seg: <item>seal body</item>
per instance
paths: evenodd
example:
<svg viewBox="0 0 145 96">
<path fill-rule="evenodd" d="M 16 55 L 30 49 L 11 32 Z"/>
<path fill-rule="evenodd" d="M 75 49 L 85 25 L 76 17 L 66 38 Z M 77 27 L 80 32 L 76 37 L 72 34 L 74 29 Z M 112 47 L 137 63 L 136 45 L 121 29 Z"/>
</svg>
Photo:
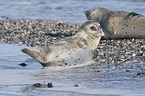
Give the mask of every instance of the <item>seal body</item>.
<svg viewBox="0 0 145 96">
<path fill-rule="evenodd" d="M 99 7 L 97 7 L 90 11 L 86 11 L 85 13 L 87 18 L 89 19 L 87 20 L 94 20 L 98 21 L 101 25 L 105 34 L 103 37 L 105 39 L 125 39 L 136 38 L 140 39 L 141 38 L 145 38 L 145 18 L 144 16 L 133 12 L 127 11 L 112 11 L 105 8 Z"/>
<path fill-rule="evenodd" d="M 22 53 L 23 52 L 29 55 L 35 59 L 37 61 L 42 64 L 43 67 L 56 66 L 60 66 L 64 67 L 69 66 L 74 66 L 94 60 L 93 59 L 92 51 L 96 49 L 99 42 L 101 38 L 104 34 L 101 27 L 99 23 L 95 21 L 88 21 L 84 23 L 79 30 L 79 32 L 75 35 L 71 37 L 65 39 L 57 42 L 51 45 L 46 47 L 28 48 L 22 49 Z"/>
</svg>

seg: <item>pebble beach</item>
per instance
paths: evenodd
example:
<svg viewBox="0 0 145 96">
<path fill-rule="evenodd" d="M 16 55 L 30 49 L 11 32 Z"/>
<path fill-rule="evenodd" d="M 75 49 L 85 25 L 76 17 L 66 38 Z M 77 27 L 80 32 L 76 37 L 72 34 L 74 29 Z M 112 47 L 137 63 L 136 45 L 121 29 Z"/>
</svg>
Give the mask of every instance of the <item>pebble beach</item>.
<svg viewBox="0 0 145 96">
<path fill-rule="evenodd" d="M 75 34 L 78 30 L 80 26 L 78 25 L 73 25 L 68 23 L 64 23 L 58 20 L 56 21 L 44 21 L 38 20 L 34 21 L 28 20 L 19 20 L 21 19 L 16 20 L 12 19 L 14 20 L 1 20 L 0 23 L 0 40 L 4 42 L 10 43 L 14 43 L 25 44 L 28 46 L 33 46 L 31 47 L 38 46 L 46 46 L 52 44 L 57 40 L 63 39 L 63 38 L 71 36 Z"/>
<path fill-rule="evenodd" d="M 61 22 L 60 20 L 55 21 L 51 21 L 31 20 L 17 19 L 13 19 L 11 20 L 7 19 L 5 20 L 0 20 L 0 40 L 1 42 L 12 43 L 25 44 L 25 45 L 30 47 L 41 46 L 46 46 L 50 45 L 59 40 L 75 35 L 78 31 L 80 27 L 80 25 L 73 24 Z M 140 68 L 141 68 L 145 69 L 145 65 L 141 65 L 145 63 L 145 39 L 124 39 L 122 40 L 100 40 L 100 44 L 99 44 L 97 49 L 98 55 L 93 57 L 96 57 L 96 62 L 100 64 L 104 64 L 110 66 L 119 66 L 119 68 L 123 68 L 124 64 L 137 64 L 141 66 Z M 134 65 L 130 65 L 129 67 L 134 69 Z"/>
</svg>

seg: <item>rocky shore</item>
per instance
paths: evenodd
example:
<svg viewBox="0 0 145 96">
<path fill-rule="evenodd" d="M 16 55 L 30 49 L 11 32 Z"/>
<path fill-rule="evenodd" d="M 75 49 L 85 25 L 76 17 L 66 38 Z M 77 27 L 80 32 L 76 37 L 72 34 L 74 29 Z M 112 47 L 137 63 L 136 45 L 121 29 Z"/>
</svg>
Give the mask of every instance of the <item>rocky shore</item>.
<svg viewBox="0 0 145 96">
<path fill-rule="evenodd" d="M 16 19 L 11 20 L 5 19 L 7 20 L 0 20 L 0 41 L 5 41 L 3 42 L 11 43 L 15 42 L 21 44 L 26 44 L 28 46 L 32 46 L 32 47 L 40 45 L 42 46 L 46 46 L 53 43 L 55 41 L 59 39 L 59 40 L 64 38 L 67 37 L 74 35 L 78 30 L 80 26 L 78 25 L 73 25 L 68 23 L 64 23 L 58 20 L 56 21 L 44 21 L 38 20 L 34 21 L 28 20 L 19 20 L 21 19 L 15 20 Z"/>
<path fill-rule="evenodd" d="M 49 45 L 58 40 L 60 40 L 67 37 L 72 36 L 77 33 L 80 27 L 79 25 L 64 23 L 58 20 L 59 21 L 44 21 L 38 20 L 34 21 L 30 20 L 23 20 L 17 19 L 19 20 L 12 19 L 14 20 L 5 19 L 7 20 L 0 20 L 0 40 L 1 42 L 12 43 L 27 44 L 25 45 L 33 47 L 36 46 L 45 46 Z M 101 40 L 99 45 L 97 49 L 98 53 L 96 60 L 99 64 L 104 64 L 110 66 L 113 64 L 116 66 L 124 66 L 121 64 L 134 64 L 134 63 L 140 66 L 140 68 L 141 68 L 145 69 L 145 39 L 126 39 L 122 40 Z M 135 67 L 131 65 L 128 67 L 132 68 Z"/>
<path fill-rule="evenodd" d="M 98 53 L 98 56 L 96 60 L 98 64 L 108 65 L 108 67 L 113 67 L 111 66 L 117 67 L 121 69 L 132 69 L 136 68 L 143 69 L 142 71 L 144 71 L 145 69 L 145 39 L 125 39 L 123 40 L 101 40 L 99 45 L 97 49 Z"/>
</svg>

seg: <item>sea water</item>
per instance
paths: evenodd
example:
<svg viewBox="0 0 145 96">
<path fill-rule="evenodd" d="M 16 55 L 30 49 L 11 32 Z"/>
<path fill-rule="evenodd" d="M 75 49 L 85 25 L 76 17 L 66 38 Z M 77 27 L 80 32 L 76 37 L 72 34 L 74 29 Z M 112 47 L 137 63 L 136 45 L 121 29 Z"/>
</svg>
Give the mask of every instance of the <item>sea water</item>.
<svg viewBox="0 0 145 96">
<path fill-rule="evenodd" d="M 41 65 L 32 58 L 25 54 L 20 51 L 26 45 L 12 44 L 0 43 L 0 96 L 145 96 L 145 76 L 141 76 L 135 77 L 140 70 L 139 69 L 133 70 L 127 73 L 126 70 L 120 69 L 113 67 L 109 68 L 105 65 L 101 65 L 95 66 L 93 65 L 75 68 L 68 68 L 54 70 L 54 68 L 43 69 Z M 126 10 L 136 12 L 145 15 L 145 2 L 142 0 L 4 0 L 0 2 L 0 15 L 1 19 L 27 19 L 34 20 L 38 19 L 45 20 L 59 20 L 73 24 L 78 24 L 80 25 L 87 20 L 84 13 L 85 11 L 90 10 L 96 7 L 104 7 L 111 10 Z M 32 84 L 37 83 L 47 84 L 48 82 L 52 82 L 54 88 L 31 88 Z M 28 65 L 24 67 L 18 64 L 25 63 Z M 73 86 L 77 83 L 78 87 Z"/>
<path fill-rule="evenodd" d="M 122 10 L 131 11 L 139 13 L 143 15 L 145 15 L 145 4 L 144 0 L 1 0 L 0 3 L 0 17 L 3 19 L 7 18 L 12 19 L 27 19 L 34 20 L 38 19 L 45 20 L 60 20 L 64 22 L 68 22 L 74 24 L 80 24 L 80 25 L 86 21 L 87 21 L 85 14 L 84 15 L 85 11 L 90 10 L 96 7 L 104 7 L 111 10 Z"/>
</svg>

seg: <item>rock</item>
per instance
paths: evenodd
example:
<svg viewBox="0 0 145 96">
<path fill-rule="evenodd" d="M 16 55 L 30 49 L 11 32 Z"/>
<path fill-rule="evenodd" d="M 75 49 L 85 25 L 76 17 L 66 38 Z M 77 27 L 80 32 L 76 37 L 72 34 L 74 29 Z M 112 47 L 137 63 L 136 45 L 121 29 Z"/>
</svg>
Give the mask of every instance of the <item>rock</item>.
<svg viewBox="0 0 145 96">
<path fill-rule="evenodd" d="M 52 82 L 48 83 L 47 86 L 48 88 L 52 88 L 53 86 Z"/>
<path fill-rule="evenodd" d="M 139 76 L 145 75 L 145 72 L 141 72 L 137 73 L 138 77 Z"/>
<path fill-rule="evenodd" d="M 31 86 L 35 87 L 42 87 L 42 84 L 38 83 L 36 83 Z"/>
<path fill-rule="evenodd" d="M 22 63 L 20 64 L 19 65 L 24 67 L 28 65 L 26 63 Z"/>
<path fill-rule="evenodd" d="M 79 87 L 79 85 L 75 84 L 74 87 Z"/>
</svg>

